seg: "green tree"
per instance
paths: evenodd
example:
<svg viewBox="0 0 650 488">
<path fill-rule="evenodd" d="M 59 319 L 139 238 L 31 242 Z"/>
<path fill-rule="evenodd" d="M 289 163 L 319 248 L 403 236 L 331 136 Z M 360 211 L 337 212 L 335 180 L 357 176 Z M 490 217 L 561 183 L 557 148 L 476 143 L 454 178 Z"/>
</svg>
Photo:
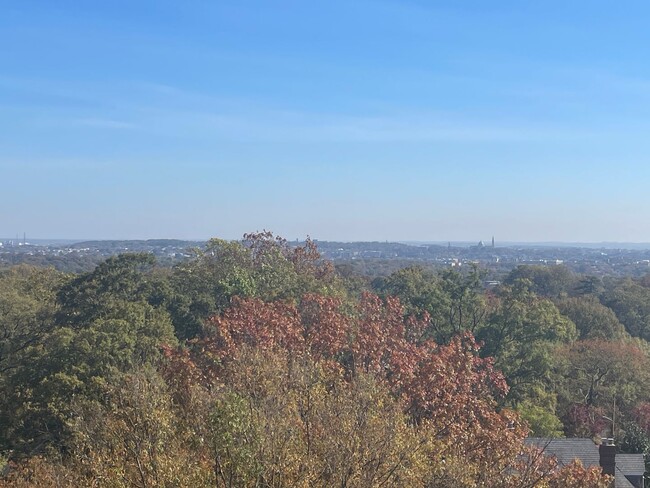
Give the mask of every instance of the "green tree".
<svg viewBox="0 0 650 488">
<path fill-rule="evenodd" d="M 526 279 L 531 283 L 530 287 L 533 292 L 541 296 L 552 299 L 564 297 L 574 288 L 577 278 L 567 267 L 561 265 L 543 266 L 521 265 L 512 270 L 505 280 L 505 283 L 512 286 L 517 280 Z"/>
<path fill-rule="evenodd" d="M 621 281 L 610 282 L 608 288 L 602 295 L 601 300 L 604 305 L 612 309 L 618 319 L 625 327 L 628 333 L 634 337 L 639 337 L 650 341 L 650 289 L 643 286 L 628 278 Z"/>
<path fill-rule="evenodd" d="M 530 436 L 534 437 L 551 438 L 563 437 L 563 425 L 561 421 L 555 414 L 555 402 L 551 405 L 541 405 L 528 398 L 518 405 L 516 409 L 522 420 L 526 422 L 530 430 Z"/>
<path fill-rule="evenodd" d="M 556 350 L 555 363 L 557 370 L 556 390 L 558 394 L 558 411 L 566 426 L 572 425 L 573 430 L 580 429 L 582 423 L 597 425 L 602 422 L 602 415 L 612 416 L 615 404 L 617 418 L 629 418 L 635 406 L 648 399 L 647 385 L 649 380 L 650 362 L 647 352 L 640 343 L 633 341 L 611 341 L 600 339 L 587 339 L 566 345 Z"/>
<path fill-rule="evenodd" d="M 64 447 L 66 439 L 69 435 L 69 423 L 76 413 L 71 409 L 72 398 L 85 398 L 91 401 L 100 401 L 104 386 L 119 380 L 123 374 L 157 362 L 160 357 L 159 347 L 163 344 L 175 344 L 171 322 L 165 311 L 144 303 L 121 303 L 118 317 L 97 319 L 83 328 L 59 327 L 50 333 L 42 344 L 30 350 L 29 363 L 23 364 L 8 384 L 12 392 L 6 400 L 11 412 L 9 419 L 8 434 L 11 449 L 23 452 L 39 451 L 48 446 Z"/>
<path fill-rule="evenodd" d="M 313 292 L 326 295 L 345 296 L 344 282 L 337 276 L 331 263 L 322 261 L 314 243 L 309 238 L 303 246 L 290 246 L 284 239 L 274 236 L 269 232 L 246 234 L 242 242 L 234 242 L 211 238 L 204 251 L 197 251 L 196 258 L 175 268 L 171 279 L 174 292 L 170 302 L 169 309 L 178 337 L 185 339 L 200 335 L 204 322 L 208 317 L 224 310 L 229 306 L 233 297 L 248 298 L 259 298 L 265 301 L 282 299 L 297 300 L 304 294 Z"/>
<path fill-rule="evenodd" d="M 596 276 L 586 276 L 579 280 L 574 289 L 574 293 L 579 296 L 586 295 L 590 295 L 599 296 L 605 289 L 602 282 L 602 279 Z"/>
<path fill-rule="evenodd" d="M 469 272 L 464 274 L 451 269 L 443 271 L 441 275 L 442 281 L 442 288 L 447 296 L 447 300 L 445 312 L 447 316 L 447 323 L 443 328 L 442 337 L 448 341 L 451 336 L 456 335 L 464 331 L 469 331 L 475 334 L 484 323 L 488 309 L 481 285 L 485 272 L 474 265 Z"/>
<path fill-rule="evenodd" d="M 56 309 L 55 299 L 57 291 L 66 279 L 65 275 L 50 269 L 36 268 L 23 265 L 0 271 L 0 389 L 2 384 L 2 379 L 13 370 L 18 367 L 26 350 L 40 343 L 43 339 L 55 326 L 54 316 Z"/>
<path fill-rule="evenodd" d="M 32 343 L 24 349 L 22 359 L 10 377 L 5 379 L 6 396 L 3 405 L 7 411 L 5 431 L 6 447 L 21 452 L 41 451 L 50 446 L 63 447 L 69 435 L 69 422 L 74 416 L 71 406 L 72 398 L 86 398 L 93 401 L 100 401 L 103 386 L 117 380 L 128 371 L 156 362 L 160 357 L 160 346 L 164 344 L 176 344 L 170 317 L 162 306 L 157 306 L 156 282 L 149 274 L 154 261 L 150 254 L 127 254 L 108 259 L 94 270 L 67 282 L 58 292 L 53 323 L 38 341 Z"/>
<path fill-rule="evenodd" d="M 34 366 L 33 362 L 55 328 L 56 303 L 55 299 L 57 291 L 67 278 L 62 274 L 50 269 L 41 269 L 22 265 L 0 271 L 0 452 L 8 450 L 12 444 L 11 430 L 16 418 L 15 409 L 24 404 L 25 400 L 19 393 L 23 388 L 23 378 L 27 372 L 33 372 Z"/>
<path fill-rule="evenodd" d="M 558 302 L 557 306 L 561 313 L 568 318 L 575 324 L 581 339 L 592 338 L 614 339 L 616 340 L 624 338 L 627 334 L 624 326 L 620 323 L 615 314 L 610 308 L 606 307 L 594 296 L 589 295 L 572 298 L 568 298 Z"/>
<path fill-rule="evenodd" d="M 439 274 L 421 267 L 408 267 L 393 273 L 385 279 L 375 283 L 375 288 L 381 295 L 397 297 L 404 306 L 407 313 L 423 318 L 425 313 L 429 321 L 429 327 L 425 335 L 439 342 L 446 343 L 454 336 L 464 331 L 476 332 L 484 322 L 487 311 L 487 304 L 481 288 L 482 271 L 475 267 L 468 273 L 463 274 L 454 270 L 446 270 Z"/>
<path fill-rule="evenodd" d="M 147 302 L 156 300 L 155 283 L 148 275 L 155 264 L 155 256 L 145 253 L 129 253 L 111 257 L 97 266 L 93 271 L 83 274 L 68 283 L 60 290 L 57 299 L 60 308 L 57 319 L 60 324 L 75 328 L 82 328 L 97 319 L 110 317 L 119 312 L 120 302 Z"/>
<path fill-rule="evenodd" d="M 562 316 L 551 301 L 539 297 L 530 290 L 530 282 L 524 278 L 514 282 L 513 286 L 503 286 L 496 297 L 496 304 L 485 325 L 477 332 L 477 339 L 484 342 L 482 356 L 495 358 L 495 365 L 504 373 L 510 387 L 508 400 L 514 404 L 531 397 L 535 389 L 548 384 L 553 370 L 553 351 L 558 344 L 571 343 L 577 336 L 575 326 L 570 320 Z"/>
<path fill-rule="evenodd" d="M 405 308 L 406 313 L 421 316 L 425 312 L 429 315 L 433 330 L 441 330 L 445 328 L 448 318 L 445 312 L 449 305 L 450 300 L 442 287 L 442 281 L 437 273 L 420 267 L 407 267 L 393 273 L 384 279 L 375 281 L 374 287 L 383 297 L 390 296 L 397 297 Z"/>
</svg>

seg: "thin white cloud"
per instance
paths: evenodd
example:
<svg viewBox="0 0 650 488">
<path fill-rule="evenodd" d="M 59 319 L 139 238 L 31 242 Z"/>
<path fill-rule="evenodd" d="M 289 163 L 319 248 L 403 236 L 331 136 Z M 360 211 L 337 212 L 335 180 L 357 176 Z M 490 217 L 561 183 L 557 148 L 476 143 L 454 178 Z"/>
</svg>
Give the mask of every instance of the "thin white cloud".
<svg viewBox="0 0 650 488">
<path fill-rule="evenodd" d="M 556 124 L 552 126 L 526 121 L 509 121 L 498 118 L 472 118 L 471 114 L 417 110 L 404 112 L 394 107 L 383 107 L 378 113 L 353 115 L 329 112 L 290 109 L 262 104 L 255 100 L 240 98 L 228 98 L 187 90 L 164 84 L 134 81 L 129 88 L 154 96 L 148 103 L 139 103 L 136 92 L 135 105 L 130 108 L 122 106 L 134 118 L 141 129 L 184 137 L 217 137 L 239 141 L 299 142 L 427 142 L 432 141 L 481 142 L 533 141 L 582 139 L 596 136 L 592 132 Z"/>
<path fill-rule="evenodd" d="M 202 138 L 219 138 L 224 140 L 292 143 L 326 143 L 349 142 L 354 143 L 447 142 L 498 142 L 521 141 L 572 140 L 594 137 L 594 133 L 562 127 L 550 127 L 485 120 L 472 120 L 452 114 L 432 113 L 389 114 L 378 116 L 354 116 L 328 113 L 287 111 L 262 109 L 247 113 L 246 107 L 239 112 L 199 111 L 177 111 L 155 110 L 141 120 L 141 125 L 155 132 L 173 134 L 183 137 Z"/>
<path fill-rule="evenodd" d="M 112 171 L 116 165 L 116 161 L 91 159 L 65 158 L 37 158 L 33 159 L 17 158 L 6 158 L 0 158 L 0 168 L 8 170 L 31 170 L 76 171 L 90 171 L 94 173 L 101 170 Z"/>
<path fill-rule="evenodd" d="M 44 119 L 41 111 L 34 112 L 30 106 L 24 109 L 34 124 L 43 125 L 120 131 L 135 130 L 156 136 L 166 136 L 204 140 L 219 140 L 294 143 L 376 143 L 561 141 L 590 138 L 598 135 L 578 128 L 556 123 L 539 124 L 528 120 L 508 120 L 499 114 L 476 117 L 467 112 L 401 111 L 393 107 L 384 107 L 372 113 L 355 115 L 305 110 L 288 110 L 282 107 L 260 104 L 255 100 L 222 98 L 214 95 L 191 91 L 160 83 L 132 81 L 110 83 L 46 83 L 42 80 L 19 80 L 0 77 L 0 85 L 4 84 L 57 95 L 80 93 L 96 103 L 74 108 L 50 108 Z"/>
<path fill-rule="evenodd" d="M 70 122 L 74 125 L 78 125 L 83 127 L 87 127 L 105 129 L 136 129 L 139 127 L 137 125 L 129 122 L 118 120 L 107 119 L 99 118 L 82 118 L 80 119 L 75 119 Z"/>
</svg>

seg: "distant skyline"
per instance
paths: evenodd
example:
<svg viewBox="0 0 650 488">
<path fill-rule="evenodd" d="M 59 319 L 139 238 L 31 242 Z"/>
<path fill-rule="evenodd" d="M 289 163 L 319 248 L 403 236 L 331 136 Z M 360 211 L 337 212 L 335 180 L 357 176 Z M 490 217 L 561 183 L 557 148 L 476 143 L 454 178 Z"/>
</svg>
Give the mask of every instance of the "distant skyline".
<svg viewBox="0 0 650 488">
<path fill-rule="evenodd" d="M 486 241 L 495 235 L 497 242 L 650 242 L 650 116 L 650 6 L 647 2 L 563 1 L 331 1 L 326 2 L 223 0 L 219 2 L 156 0 L 98 2 L 11 0 L 2 2 L 0 66 L 0 236 L 24 235 L 47 239 L 238 238 L 245 232 L 267 229 L 285 237 L 348 241 Z"/>
<path fill-rule="evenodd" d="M 643 243 L 625 242 L 540 242 L 524 241 L 518 242 L 507 241 L 496 243 L 495 248 L 515 248 L 519 247 L 528 248 L 576 248 L 618 250 L 650 250 L 650 242 Z M 26 240 L 27 245 L 46 246 L 52 246 L 72 244 L 78 244 L 84 242 L 107 242 L 124 241 L 128 242 L 169 240 L 174 241 L 179 239 L 152 238 L 148 239 L 61 239 L 31 238 Z M 375 242 L 380 244 L 389 243 L 395 243 L 413 246 L 437 246 L 446 247 L 450 245 L 455 248 L 466 248 L 476 246 L 479 241 L 362 241 L 330 241 L 315 239 L 316 243 L 328 242 L 355 243 L 366 243 L 371 244 Z M 12 244 L 20 248 L 23 239 L 16 236 L 12 237 L 0 237 L 0 244 L 5 245 Z M 203 239 L 190 239 L 186 240 L 180 239 L 186 242 L 207 242 Z M 289 239 L 290 242 L 305 242 L 297 237 L 296 239 Z M 491 248 L 491 243 L 484 243 L 486 248 Z M 240 238 L 232 240 L 240 240 Z"/>
</svg>

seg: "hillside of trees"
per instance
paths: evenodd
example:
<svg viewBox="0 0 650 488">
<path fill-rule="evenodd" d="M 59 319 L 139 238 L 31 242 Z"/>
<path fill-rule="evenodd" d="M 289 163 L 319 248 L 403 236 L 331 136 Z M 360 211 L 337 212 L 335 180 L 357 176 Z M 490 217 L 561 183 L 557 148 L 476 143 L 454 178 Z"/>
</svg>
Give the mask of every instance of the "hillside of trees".
<svg viewBox="0 0 650 488">
<path fill-rule="evenodd" d="M 246 235 L 240 243 L 213 239 L 196 256 L 172 267 L 159 265 L 150 253 L 130 253 L 108 258 L 86 273 L 66 274 L 51 268 L 20 265 L 0 269 L 0 487 L 105 487 L 209 486 L 228 487 L 546 487 L 606 487 L 610 480 L 577 464 L 562 467 L 522 441 L 527 437 L 614 437 L 622 452 L 647 453 L 650 447 L 650 278 L 596 277 L 576 274 L 563 267 L 520 266 L 512 271 L 499 287 L 485 288 L 482 269 L 438 271 L 411 266 L 376 279 L 336 267 L 321 257 L 311 240 L 297 247 L 267 232 Z"/>
</svg>

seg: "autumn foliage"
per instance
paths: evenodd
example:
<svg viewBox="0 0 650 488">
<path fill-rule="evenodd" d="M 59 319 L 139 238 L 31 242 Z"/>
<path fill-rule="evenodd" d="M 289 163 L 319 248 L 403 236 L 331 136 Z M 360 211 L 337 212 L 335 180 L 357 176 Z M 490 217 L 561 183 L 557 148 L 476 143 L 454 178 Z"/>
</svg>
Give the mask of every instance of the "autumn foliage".
<svg viewBox="0 0 650 488">
<path fill-rule="evenodd" d="M 74 278 L 44 274 L 38 279 L 49 293 L 16 291 L 36 278 L 18 273 L 9 274 L 0 292 L 0 328 L 8 339 L 0 359 L 0 446 L 0 487 L 103 487 L 214 486 L 226 488 L 358 488 L 391 487 L 454 488 L 606 488 L 610 482 L 597 468 L 586 469 L 576 463 L 564 467 L 524 441 L 529 429 L 517 412 L 532 404 L 528 418 L 541 418 L 537 426 L 552 425 L 560 410 L 566 431 L 596 436 L 604 415 L 603 405 L 616 399 L 646 431 L 650 431 L 650 403 L 639 402 L 646 379 L 647 354 L 638 344 L 592 339 L 576 340 L 575 328 L 548 300 L 537 297 L 522 280 L 497 292 L 483 293 L 477 269 L 465 277 L 448 271 L 438 276 L 411 270 L 385 281 L 376 295 L 357 283 L 346 285 L 331 263 L 321 260 L 313 241 L 295 247 L 267 232 L 246 235 L 241 243 L 213 240 L 191 260 L 166 273 L 156 269 L 151 255 L 124 255 L 107 260 L 93 272 Z M 553 374 L 563 378 L 563 390 L 545 391 Z"/>
<path fill-rule="evenodd" d="M 594 486 L 595 473 L 576 466 L 561 469 L 522 445 L 527 431 L 514 412 L 497 408 L 497 400 L 508 392 L 504 377 L 496 370 L 491 359 L 479 357 L 479 346 L 469 332 L 453 338 L 448 345 L 440 345 L 423 337 L 428 317 L 406 317 L 397 298 L 382 299 L 366 292 L 354 309 L 347 306 L 340 299 L 312 294 L 305 295 L 299 302 L 277 301 L 269 304 L 257 299 L 234 299 L 232 307 L 207 321 L 202 338 L 194 340 L 189 347 L 165 352 L 169 360 L 165 376 L 181 381 L 175 385 L 186 399 L 194 381 L 208 388 L 227 391 L 231 402 L 240 402 L 239 410 L 250 412 L 254 418 L 240 420 L 246 428 L 259 421 L 254 435 L 257 443 L 270 441 L 264 437 L 287 428 L 285 444 L 294 446 L 302 467 L 292 466 L 292 475 L 274 473 L 284 480 L 280 485 L 331 486 L 324 479 L 324 470 L 335 469 L 327 476 L 340 476 L 339 468 L 323 468 L 323 457 L 332 457 L 342 449 L 339 444 L 354 434 L 337 423 L 345 421 L 341 412 L 334 414 L 329 409 L 338 405 L 351 415 L 350 421 L 369 414 L 378 429 L 389 429 L 390 435 L 373 445 L 373 436 L 365 432 L 355 440 L 357 449 L 366 452 L 388 445 L 391 468 L 382 481 L 391 486 L 560 486 L 561 479 L 591 480 L 572 486 Z M 362 463 L 361 454 L 350 453 L 347 462 L 361 456 L 355 467 L 347 467 L 348 472 L 362 469 L 344 486 L 378 486 L 378 478 L 370 480 L 358 463 Z M 267 476 L 250 472 L 246 482 L 239 472 L 241 487 Z M 263 470 L 273 457 L 257 458 L 254 464 Z M 234 459 L 218 461 L 221 470 L 227 465 L 232 476 Z M 405 475 L 418 466 L 416 475 L 405 485 Z M 374 408 L 389 409 L 392 413 L 373 414 Z M 230 487 L 223 473 L 220 474 L 221 484 Z"/>
</svg>

